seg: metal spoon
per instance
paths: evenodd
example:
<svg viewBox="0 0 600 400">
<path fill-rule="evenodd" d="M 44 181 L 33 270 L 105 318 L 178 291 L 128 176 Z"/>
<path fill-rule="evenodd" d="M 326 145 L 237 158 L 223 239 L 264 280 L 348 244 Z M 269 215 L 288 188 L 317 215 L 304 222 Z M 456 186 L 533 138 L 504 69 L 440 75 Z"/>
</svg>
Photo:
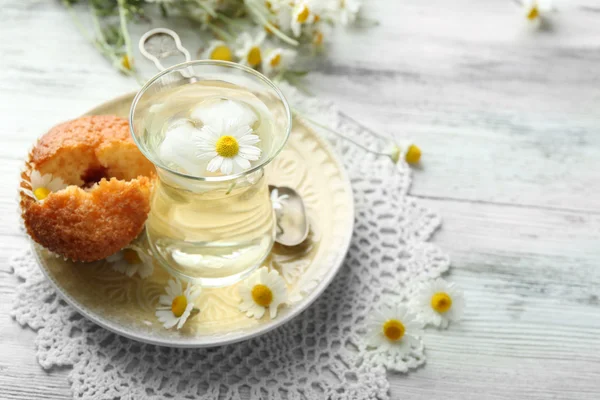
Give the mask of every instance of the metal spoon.
<svg viewBox="0 0 600 400">
<path fill-rule="evenodd" d="M 271 194 L 271 199 L 276 215 L 276 221 L 277 227 L 275 241 L 285 246 L 295 246 L 300 244 L 307 238 L 309 231 L 309 224 L 308 219 L 303 201 L 300 195 L 292 188 L 282 186 L 278 187 L 269 185 L 269 189 Z"/>
</svg>

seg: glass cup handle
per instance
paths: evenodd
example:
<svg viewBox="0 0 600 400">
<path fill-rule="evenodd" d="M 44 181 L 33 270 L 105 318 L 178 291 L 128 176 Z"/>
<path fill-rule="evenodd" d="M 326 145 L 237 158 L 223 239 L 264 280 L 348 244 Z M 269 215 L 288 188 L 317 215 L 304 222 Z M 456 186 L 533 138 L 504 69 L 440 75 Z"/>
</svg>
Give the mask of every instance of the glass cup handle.
<svg viewBox="0 0 600 400">
<path fill-rule="evenodd" d="M 180 37 L 172 30 L 164 28 L 156 28 L 147 32 L 140 38 L 139 45 L 139 49 L 142 55 L 149 60 L 152 61 L 159 71 L 166 70 L 161 61 L 169 57 L 180 53 L 184 55 L 186 62 L 191 60 L 191 56 L 189 52 L 182 44 Z"/>
</svg>

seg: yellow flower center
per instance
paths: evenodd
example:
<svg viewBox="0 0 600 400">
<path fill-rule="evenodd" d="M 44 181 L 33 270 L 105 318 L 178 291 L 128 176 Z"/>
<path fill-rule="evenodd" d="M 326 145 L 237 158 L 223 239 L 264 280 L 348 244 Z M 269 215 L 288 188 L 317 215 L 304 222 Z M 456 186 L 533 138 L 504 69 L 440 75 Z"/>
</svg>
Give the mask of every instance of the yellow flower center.
<svg viewBox="0 0 600 400">
<path fill-rule="evenodd" d="M 276 55 L 270 60 L 270 63 L 271 67 L 276 67 L 280 64 L 281 60 L 281 55 L 280 53 Z"/>
<path fill-rule="evenodd" d="M 253 298 L 254 302 L 263 307 L 268 307 L 272 302 L 273 298 L 273 294 L 270 288 L 265 285 L 259 284 L 254 286 L 251 293 Z"/>
<path fill-rule="evenodd" d="M 413 144 L 411 145 L 410 145 L 405 156 L 405 159 L 407 163 L 411 164 L 415 164 L 419 162 L 421 155 L 421 151 L 419 147 Z"/>
<path fill-rule="evenodd" d="M 171 309 L 175 317 L 180 317 L 184 313 L 187 306 L 187 299 L 184 295 L 180 295 L 176 297 L 175 297 L 172 302 Z"/>
<path fill-rule="evenodd" d="M 219 138 L 216 144 L 216 148 L 215 149 L 218 154 L 223 157 L 229 158 L 233 157 L 237 155 L 239 151 L 239 143 L 234 137 L 229 135 L 226 135 Z"/>
<path fill-rule="evenodd" d="M 250 50 L 247 55 L 247 60 L 249 65 L 254 67 L 260 64 L 262 60 L 260 47 L 255 46 L 250 49 Z"/>
<path fill-rule="evenodd" d="M 438 292 L 433 295 L 431 299 L 431 307 L 439 313 L 445 313 L 451 308 L 452 304 L 452 299 L 447 293 L 443 292 Z"/>
<path fill-rule="evenodd" d="M 231 61 L 232 61 L 232 55 L 231 51 L 228 46 L 222 45 L 217 45 L 213 50 L 210 55 L 210 59 L 214 60 Z"/>
<path fill-rule="evenodd" d="M 128 264 L 133 265 L 142 263 L 142 261 L 138 254 L 136 250 L 130 249 L 124 249 L 123 252 L 123 258 Z"/>
<path fill-rule="evenodd" d="M 305 5 L 303 5 L 303 9 L 298 14 L 296 18 L 297 22 L 302 23 L 306 22 L 310 14 L 310 12 L 309 8 Z"/>
<path fill-rule="evenodd" d="M 316 31 L 314 34 L 313 39 L 313 43 L 318 46 L 322 45 L 324 38 L 324 34 L 320 31 Z"/>
<path fill-rule="evenodd" d="M 33 191 L 34 195 L 38 200 L 44 200 L 51 192 L 50 190 L 44 187 L 40 187 L 36 189 Z"/>
<path fill-rule="evenodd" d="M 272 9 L 272 5 L 270 1 L 265 1 L 265 5 L 267 8 L 267 9 L 271 11 Z"/>
<path fill-rule="evenodd" d="M 529 11 L 527 15 L 527 18 L 530 20 L 534 20 L 539 17 L 539 10 L 537 4 L 535 4 Z"/>
<path fill-rule="evenodd" d="M 124 55 L 121 60 L 121 64 L 125 69 L 130 70 L 132 69 L 132 60 L 126 55 Z"/>
<path fill-rule="evenodd" d="M 390 319 L 384 323 L 383 328 L 383 332 L 386 337 L 391 341 L 398 341 L 404 336 L 405 332 L 405 328 L 401 321 L 394 319 Z"/>
</svg>

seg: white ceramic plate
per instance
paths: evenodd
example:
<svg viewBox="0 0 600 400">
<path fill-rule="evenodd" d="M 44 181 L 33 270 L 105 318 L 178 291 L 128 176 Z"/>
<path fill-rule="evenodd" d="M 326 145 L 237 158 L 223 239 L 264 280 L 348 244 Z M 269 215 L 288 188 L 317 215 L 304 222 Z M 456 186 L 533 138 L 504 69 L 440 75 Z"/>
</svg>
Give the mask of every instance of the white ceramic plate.
<svg viewBox="0 0 600 400">
<path fill-rule="evenodd" d="M 263 334 L 287 322 L 307 308 L 326 288 L 342 265 L 352 235 L 354 216 L 352 189 L 342 165 L 326 141 L 299 121 L 295 121 L 293 130 L 287 146 L 268 169 L 268 180 L 270 184 L 294 187 L 303 197 L 311 222 L 311 233 L 307 242 L 294 248 L 275 246 L 265 265 L 278 270 L 287 282 L 291 302 L 279 310 L 278 316 L 272 321 L 267 315 L 261 320 L 250 319 L 238 310 L 239 298 L 236 285 L 217 289 L 204 289 L 196 304 L 201 313 L 188 321 L 180 331 L 164 329 L 154 314 L 158 296 L 163 294 L 169 275 L 157 265 L 149 278 L 141 279 L 136 275 L 131 278 L 113 270 L 108 262 L 102 261 L 89 264 L 73 263 L 54 256 L 34 243 L 34 249 L 42 269 L 59 294 L 85 317 L 118 334 L 140 341 L 158 345 L 176 347 L 206 347 L 222 345 L 244 340 Z M 126 117 L 134 94 L 129 94 L 103 104 L 91 110 L 88 114 L 114 114 Z"/>
</svg>

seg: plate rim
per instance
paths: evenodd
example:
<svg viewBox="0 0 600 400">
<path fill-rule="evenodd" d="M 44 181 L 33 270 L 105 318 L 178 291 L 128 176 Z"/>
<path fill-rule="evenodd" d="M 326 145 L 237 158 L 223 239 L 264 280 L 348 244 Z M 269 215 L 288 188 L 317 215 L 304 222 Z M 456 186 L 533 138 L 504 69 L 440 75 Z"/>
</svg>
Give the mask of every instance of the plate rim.
<svg viewBox="0 0 600 400">
<path fill-rule="evenodd" d="M 350 179 L 342 162 L 330 143 L 319 133 L 308 124 L 304 123 L 304 127 L 310 131 L 317 139 L 322 147 L 327 151 L 340 171 L 340 177 L 346 189 L 350 209 L 348 215 L 351 215 L 350 228 L 343 239 L 343 245 L 337 253 L 336 259 L 332 263 L 331 268 L 323 275 L 320 281 L 314 289 L 298 302 L 288 306 L 290 310 L 286 315 L 279 318 L 273 319 L 254 328 L 252 332 L 225 333 L 217 340 L 210 342 L 192 341 L 178 342 L 165 339 L 158 339 L 138 331 L 133 331 L 111 322 L 111 320 L 87 310 L 87 307 L 72 297 L 49 273 L 44 262 L 40 257 L 37 244 L 29 238 L 32 252 L 42 272 L 62 299 L 88 320 L 118 335 L 126 337 L 135 341 L 153 345 L 174 348 L 206 348 L 224 346 L 256 338 L 276 329 L 300 315 L 322 295 L 342 267 L 352 240 L 355 222 L 355 213 L 354 196 Z M 115 103 L 121 102 L 129 97 L 134 97 L 136 92 L 131 92 L 116 97 L 102 103 L 85 112 L 83 115 L 94 115 L 93 110 Z"/>
</svg>

